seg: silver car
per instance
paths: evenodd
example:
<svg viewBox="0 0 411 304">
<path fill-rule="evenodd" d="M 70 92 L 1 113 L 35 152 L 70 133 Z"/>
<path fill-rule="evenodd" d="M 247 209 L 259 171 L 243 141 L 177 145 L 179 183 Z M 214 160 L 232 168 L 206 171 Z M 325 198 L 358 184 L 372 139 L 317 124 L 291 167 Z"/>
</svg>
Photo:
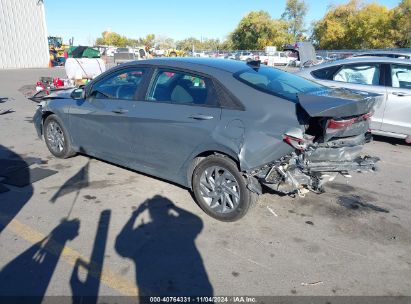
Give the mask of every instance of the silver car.
<svg viewBox="0 0 411 304">
<path fill-rule="evenodd" d="M 401 59 L 411 59 L 411 53 L 409 52 L 381 51 L 375 51 L 371 52 L 367 52 L 355 54 L 351 57 L 385 57 Z"/>
<path fill-rule="evenodd" d="M 330 87 L 341 87 L 382 94 L 384 97 L 376 107 L 370 123 L 373 134 L 398 138 L 411 142 L 411 61 L 409 60 L 381 57 L 358 57 L 338 61 L 308 68 L 298 73 L 298 75 Z"/>
</svg>

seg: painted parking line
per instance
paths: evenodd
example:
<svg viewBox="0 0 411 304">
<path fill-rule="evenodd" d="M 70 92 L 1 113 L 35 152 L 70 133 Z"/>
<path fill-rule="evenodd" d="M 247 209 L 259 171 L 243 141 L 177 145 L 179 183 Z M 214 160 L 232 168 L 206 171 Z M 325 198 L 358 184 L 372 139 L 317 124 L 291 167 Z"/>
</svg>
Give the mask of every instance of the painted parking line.
<svg viewBox="0 0 411 304">
<path fill-rule="evenodd" d="M 90 265 L 89 275 L 100 280 L 101 283 L 113 289 L 126 296 L 138 296 L 138 290 L 135 284 L 123 277 L 118 275 L 105 266 L 105 268 L 101 268 L 95 263 L 82 255 L 77 251 L 67 246 L 64 246 L 62 252 L 60 249 L 63 246 L 57 242 L 50 240 L 46 250 L 51 254 L 56 255 L 61 251 L 60 258 L 68 264 L 74 267 L 77 259 L 81 259 Z M 42 241 L 47 236 L 39 232 L 15 219 L 14 219 L 9 222 L 6 229 L 32 244 L 35 244 Z M 7 217 L 0 214 L 0 223 L 5 224 Z M 86 273 L 84 269 L 80 267 L 80 271 Z M 101 275 L 96 269 L 102 269 Z"/>
</svg>

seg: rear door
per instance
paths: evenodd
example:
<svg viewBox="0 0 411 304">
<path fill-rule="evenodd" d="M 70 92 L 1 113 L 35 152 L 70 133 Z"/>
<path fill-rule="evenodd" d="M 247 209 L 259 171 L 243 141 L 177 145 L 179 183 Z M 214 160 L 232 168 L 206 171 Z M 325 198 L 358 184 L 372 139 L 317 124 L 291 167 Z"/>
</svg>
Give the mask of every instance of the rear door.
<svg viewBox="0 0 411 304">
<path fill-rule="evenodd" d="M 312 75 L 317 78 L 324 79 L 321 83 L 330 87 L 343 87 L 353 89 L 381 94 L 384 96 L 380 103 L 375 106 L 375 112 L 371 119 L 370 127 L 376 130 L 380 130 L 383 121 L 384 111 L 387 95 L 385 84 L 385 80 L 382 65 L 374 63 L 357 63 L 355 64 L 348 64 L 335 67 L 336 66 L 318 70 L 312 72 Z"/>
<path fill-rule="evenodd" d="M 190 157 L 197 147 L 213 141 L 212 136 L 213 131 L 220 120 L 221 110 L 213 82 L 209 78 L 189 72 L 165 68 L 160 68 L 155 71 L 145 98 L 146 101 L 139 104 L 139 119 L 137 119 L 139 129 L 144 139 L 144 163 L 152 174 L 168 179 L 173 179 L 184 164 Z"/>
<path fill-rule="evenodd" d="M 383 131 L 396 133 L 400 134 L 411 135 L 411 65 L 401 64 L 390 64 L 390 73 L 391 81 L 387 87 L 388 95 L 387 103 L 385 109 L 385 114 L 383 119 L 382 128 Z"/>
</svg>

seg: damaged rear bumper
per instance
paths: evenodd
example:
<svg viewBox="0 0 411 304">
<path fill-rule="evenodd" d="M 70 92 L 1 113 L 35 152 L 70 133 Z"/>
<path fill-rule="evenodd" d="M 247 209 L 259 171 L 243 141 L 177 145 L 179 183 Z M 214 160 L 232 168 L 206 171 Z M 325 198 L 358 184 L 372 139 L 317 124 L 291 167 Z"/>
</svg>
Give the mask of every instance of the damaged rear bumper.
<svg viewBox="0 0 411 304">
<path fill-rule="evenodd" d="M 320 162 L 311 162 L 306 165 L 305 169 L 311 173 L 322 172 L 336 172 L 355 171 L 359 172 L 366 171 L 376 171 L 376 163 L 380 160 L 377 157 L 365 156 L 362 157 L 358 157 L 352 161 L 348 161 L 332 162 L 331 161 L 325 162 L 326 161 Z"/>
<path fill-rule="evenodd" d="M 362 146 L 342 147 L 338 147 L 333 148 L 319 147 L 310 151 L 305 151 L 298 154 L 294 152 L 278 161 L 266 166 L 254 175 L 262 184 L 278 192 L 286 194 L 297 194 L 302 195 L 309 190 L 317 193 L 322 192 L 324 184 L 332 180 L 339 174 L 350 178 L 350 172 L 371 172 L 377 169 L 376 164 L 380 159 L 376 157 L 366 156 L 359 156 Z"/>
</svg>

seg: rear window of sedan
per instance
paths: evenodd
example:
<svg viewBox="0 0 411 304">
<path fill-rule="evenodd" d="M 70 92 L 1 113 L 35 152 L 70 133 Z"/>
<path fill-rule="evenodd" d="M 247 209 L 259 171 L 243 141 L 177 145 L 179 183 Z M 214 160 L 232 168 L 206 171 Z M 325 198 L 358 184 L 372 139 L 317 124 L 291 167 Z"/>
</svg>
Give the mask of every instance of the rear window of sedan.
<svg viewBox="0 0 411 304">
<path fill-rule="evenodd" d="M 235 78 L 257 90 L 277 96 L 296 102 L 298 101 L 297 94 L 300 93 L 305 93 L 315 91 L 323 88 L 323 86 L 295 75 L 273 68 L 265 67 L 261 67 L 257 69 L 249 69 L 238 72 L 234 75 Z"/>
</svg>

